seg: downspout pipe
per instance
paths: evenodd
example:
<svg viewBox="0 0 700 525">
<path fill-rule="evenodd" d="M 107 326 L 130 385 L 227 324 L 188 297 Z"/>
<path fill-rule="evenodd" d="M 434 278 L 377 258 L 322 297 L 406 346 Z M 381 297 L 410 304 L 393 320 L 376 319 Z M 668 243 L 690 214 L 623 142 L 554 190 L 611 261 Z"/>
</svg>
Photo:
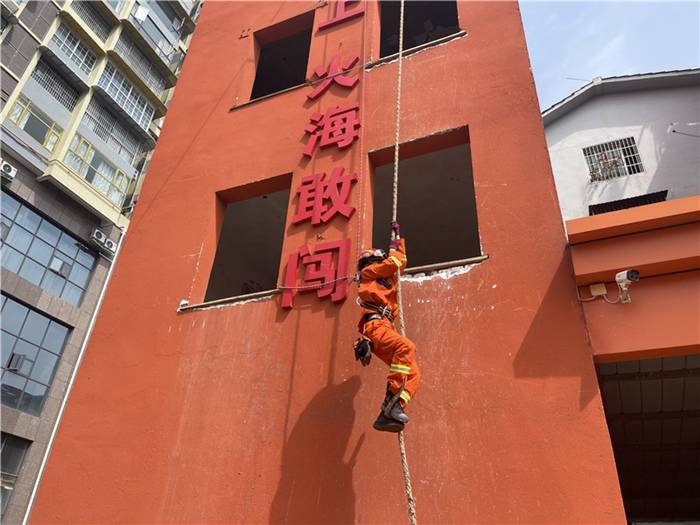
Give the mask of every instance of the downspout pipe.
<svg viewBox="0 0 700 525">
<path fill-rule="evenodd" d="M 43 477 L 50 454 L 69 398 L 73 387 L 82 361 L 97 319 L 100 310 L 117 261 L 123 244 L 126 228 L 121 230 L 118 246 L 113 259 L 91 320 L 69 383 L 48 443 L 47 448 L 42 460 L 39 473 L 33 487 L 31 495 L 22 524 L 27 525 L 29 521 L 37 495 L 40 483 Z"/>
</svg>

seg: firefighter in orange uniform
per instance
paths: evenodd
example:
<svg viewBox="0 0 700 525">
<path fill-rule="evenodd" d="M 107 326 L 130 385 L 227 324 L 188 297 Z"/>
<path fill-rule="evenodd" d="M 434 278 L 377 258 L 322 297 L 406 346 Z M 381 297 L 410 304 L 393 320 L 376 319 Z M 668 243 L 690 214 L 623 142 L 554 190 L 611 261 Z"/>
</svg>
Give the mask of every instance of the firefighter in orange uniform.
<svg viewBox="0 0 700 525">
<path fill-rule="evenodd" d="M 363 336 L 355 342 L 356 359 L 361 361 L 364 367 L 370 362 L 372 353 L 389 366 L 387 390 L 382 410 L 373 426 L 378 431 L 401 432 L 409 419 L 404 410 L 415 394 L 420 382 L 420 373 L 414 358 L 416 347 L 410 340 L 396 332 L 394 320 L 398 313 L 397 290 L 397 270 L 404 271 L 407 263 L 405 243 L 400 237 L 400 227 L 395 221 L 391 226 L 396 234 L 396 239 L 391 241 L 389 248 L 389 257 L 383 250 L 371 249 L 362 251 L 358 261 L 359 283 L 359 297 L 362 313 L 359 323 L 359 329 Z M 406 383 L 399 400 L 393 407 L 389 418 L 385 416 L 384 411 L 389 401 L 403 386 L 406 378 Z"/>
</svg>

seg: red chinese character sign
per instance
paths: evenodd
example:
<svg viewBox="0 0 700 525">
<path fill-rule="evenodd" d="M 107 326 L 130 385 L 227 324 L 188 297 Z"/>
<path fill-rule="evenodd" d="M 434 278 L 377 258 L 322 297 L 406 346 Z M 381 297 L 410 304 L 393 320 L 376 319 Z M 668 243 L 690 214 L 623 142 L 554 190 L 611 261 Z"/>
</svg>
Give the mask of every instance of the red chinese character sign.
<svg viewBox="0 0 700 525">
<path fill-rule="evenodd" d="M 334 106 L 329 108 L 324 116 L 315 112 L 309 119 L 314 123 L 306 126 L 305 131 L 311 135 L 303 154 L 311 158 L 317 145 L 322 149 L 334 145 L 343 150 L 351 146 L 360 135 L 357 130 L 360 126 L 360 122 L 357 118 L 357 112 L 359 108 L 359 102 L 342 107 Z"/>
<path fill-rule="evenodd" d="M 343 175 L 344 167 L 336 167 L 333 171 L 329 180 L 324 180 L 327 173 L 320 173 L 302 178 L 302 185 L 297 188 L 296 192 L 299 196 L 299 203 L 296 214 L 292 220 L 295 225 L 310 219 L 313 227 L 330 221 L 336 214 L 340 214 L 350 219 L 355 211 L 355 208 L 347 204 L 352 184 L 358 181 L 357 173 Z M 323 202 L 330 201 L 330 207 Z"/>
<path fill-rule="evenodd" d="M 357 78 L 352 79 L 340 74 L 351 69 L 358 61 L 359 57 L 354 55 L 350 56 L 346 62 L 341 67 L 340 63 L 341 55 L 335 55 L 331 58 L 331 62 L 328 70 L 321 65 L 315 67 L 314 72 L 319 78 L 323 80 L 317 88 L 306 96 L 310 99 L 314 100 L 327 91 L 333 82 L 347 89 L 353 89 L 360 80 Z"/>
<path fill-rule="evenodd" d="M 345 7 L 349 4 L 353 4 L 358 2 L 358 0 L 338 0 L 336 3 L 336 12 L 334 18 L 318 25 L 318 29 L 321 30 L 331 27 L 364 14 L 364 8 L 357 8 L 348 12 Z"/>
<path fill-rule="evenodd" d="M 344 301 L 347 297 L 349 284 L 347 278 L 350 265 L 350 238 L 316 245 L 312 255 L 308 245 L 301 246 L 297 253 L 291 254 L 289 258 L 282 297 L 282 307 L 288 309 L 293 307 L 294 288 L 298 286 L 300 292 L 316 291 L 319 300 L 330 296 L 332 302 L 336 303 Z M 303 280 L 299 285 L 296 284 L 299 260 L 305 268 Z M 337 268 L 333 267 L 333 254 L 337 252 Z"/>
</svg>

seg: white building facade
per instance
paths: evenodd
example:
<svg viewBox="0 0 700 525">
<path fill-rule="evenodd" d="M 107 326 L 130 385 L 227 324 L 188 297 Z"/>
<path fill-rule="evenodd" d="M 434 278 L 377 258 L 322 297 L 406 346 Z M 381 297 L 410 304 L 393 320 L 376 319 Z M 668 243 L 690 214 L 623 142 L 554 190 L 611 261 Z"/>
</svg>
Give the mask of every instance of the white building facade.
<svg viewBox="0 0 700 525">
<path fill-rule="evenodd" d="M 562 214 L 564 221 L 631 207 L 700 194 L 700 69 L 605 78 L 599 78 L 543 112 L 543 121 Z"/>
</svg>

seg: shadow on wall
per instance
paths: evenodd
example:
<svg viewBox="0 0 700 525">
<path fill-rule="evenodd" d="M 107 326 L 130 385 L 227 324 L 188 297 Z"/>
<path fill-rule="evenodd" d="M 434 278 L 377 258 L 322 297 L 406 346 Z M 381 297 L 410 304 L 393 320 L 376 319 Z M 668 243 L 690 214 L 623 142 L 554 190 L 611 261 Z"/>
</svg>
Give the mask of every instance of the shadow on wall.
<svg viewBox="0 0 700 525">
<path fill-rule="evenodd" d="M 569 249 L 565 248 L 559 265 L 529 329 L 514 360 L 515 378 L 580 377 L 580 410 L 584 409 L 598 394 L 599 389 L 589 342 L 583 321 L 583 312 L 578 302 Z"/>
<path fill-rule="evenodd" d="M 353 486 L 353 470 L 365 436 L 360 437 L 348 462 L 344 460 L 355 420 L 354 399 L 362 384 L 358 375 L 340 384 L 332 384 L 319 391 L 300 415 L 284 447 L 282 459 L 282 476 L 271 507 L 269 522 L 273 524 L 355 524 L 355 492 Z"/>
</svg>

